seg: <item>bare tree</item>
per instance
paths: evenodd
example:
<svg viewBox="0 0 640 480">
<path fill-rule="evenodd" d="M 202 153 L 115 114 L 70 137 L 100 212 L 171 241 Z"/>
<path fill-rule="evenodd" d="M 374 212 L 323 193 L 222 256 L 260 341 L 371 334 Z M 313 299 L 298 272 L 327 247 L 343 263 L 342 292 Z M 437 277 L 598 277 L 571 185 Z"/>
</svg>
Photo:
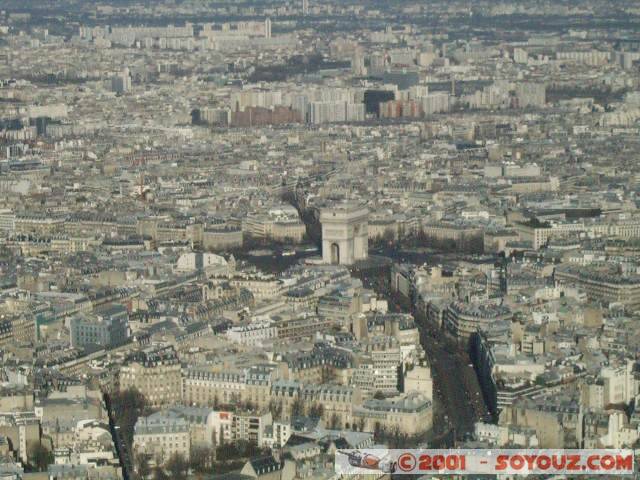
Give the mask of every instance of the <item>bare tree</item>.
<svg viewBox="0 0 640 480">
<path fill-rule="evenodd" d="M 28 449 L 27 455 L 30 466 L 40 472 L 45 471 L 50 464 L 54 462 L 54 458 L 52 452 L 47 448 L 40 442 L 33 442 Z"/>
<path fill-rule="evenodd" d="M 168 476 L 165 472 L 160 466 L 156 466 L 153 471 L 153 480 L 169 480 Z"/>
<path fill-rule="evenodd" d="M 212 461 L 212 451 L 205 447 L 200 446 L 192 449 L 190 457 L 190 465 L 193 470 L 198 473 L 205 473 L 211 465 Z"/>
<path fill-rule="evenodd" d="M 323 417 L 324 411 L 324 406 L 320 403 L 314 403 L 311 407 L 308 412 L 309 416 L 315 418 L 319 418 Z"/>
<path fill-rule="evenodd" d="M 300 397 L 296 397 L 291 407 L 291 416 L 301 416 L 305 415 L 305 406 L 303 401 Z"/>
<path fill-rule="evenodd" d="M 151 468 L 150 468 L 148 455 L 142 453 L 138 453 L 135 457 L 135 466 L 137 474 L 140 479 L 144 480 L 148 479 L 151 473 Z"/>
<path fill-rule="evenodd" d="M 166 467 L 170 474 L 173 480 L 186 480 L 189 468 L 189 464 L 183 455 L 178 452 L 174 452 L 166 463 Z"/>
<path fill-rule="evenodd" d="M 329 428 L 333 430 L 339 428 L 340 424 L 340 418 L 337 413 L 333 412 L 330 418 L 329 424 Z"/>
</svg>

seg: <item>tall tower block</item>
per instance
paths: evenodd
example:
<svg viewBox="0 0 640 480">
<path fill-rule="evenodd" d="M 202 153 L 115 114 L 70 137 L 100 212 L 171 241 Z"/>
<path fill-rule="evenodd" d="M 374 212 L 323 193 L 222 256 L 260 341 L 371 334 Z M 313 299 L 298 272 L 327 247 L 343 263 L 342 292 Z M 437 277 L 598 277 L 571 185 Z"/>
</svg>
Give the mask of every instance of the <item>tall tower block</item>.
<svg viewBox="0 0 640 480">
<path fill-rule="evenodd" d="M 322 245 L 323 263 L 328 264 L 350 265 L 359 260 L 365 260 L 368 256 L 368 220 L 369 212 L 367 208 L 356 203 L 342 203 L 321 210 L 320 220 L 322 227 Z"/>
<path fill-rule="evenodd" d="M 264 35 L 266 39 L 271 39 L 272 37 L 272 23 L 270 18 L 266 18 L 265 20 L 264 27 Z"/>
</svg>

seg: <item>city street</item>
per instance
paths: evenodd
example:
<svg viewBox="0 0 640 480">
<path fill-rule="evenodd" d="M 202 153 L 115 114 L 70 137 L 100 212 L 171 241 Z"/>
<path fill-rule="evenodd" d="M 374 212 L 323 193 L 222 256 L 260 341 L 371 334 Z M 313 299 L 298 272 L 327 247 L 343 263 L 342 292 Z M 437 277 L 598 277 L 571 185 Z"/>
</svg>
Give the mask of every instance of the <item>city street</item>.
<svg viewBox="0 0 640 480">
<path fill-rule="evenodd" d="M 467 353 L 441 330 L 428 323 L 424 315 L 410 307 L 408 299 L 391 296 L 387 275 L 382 272 L 376 274 L 364 277 L 365 285 L 388 299 L 390 311 L 413 313 L 420 331 L 421 343 L 431 364 L 434 383 L 434 439 L 433 446 L 442 447 L 454 446 L 455 442 L 468 438 L 473 431 L 475 422 L 490 417 L 484 402 L 478 380 Z"/>
<path fill-rule="evenodd" d="M 456 440 L 462 440 L 473 431 L 474 422 L 485 417 L 487 413 L 474 370 L 469 364 L 467 353 L 457 350 L 450 340 L 445 338 L 443 334 L 437 330 L 428 326 L 421 322 L 421 343 L 431 364 L 434 383 L 434 394 L 437 404 L 436 415 L 441 415 L 442 419 L 434 421 L 434 428 L 441 430 L 433 433 L 441 435 L 450 442 L 452 437 Z M 453 446 L 448 444 L 443 446 Z"/>
</svg>

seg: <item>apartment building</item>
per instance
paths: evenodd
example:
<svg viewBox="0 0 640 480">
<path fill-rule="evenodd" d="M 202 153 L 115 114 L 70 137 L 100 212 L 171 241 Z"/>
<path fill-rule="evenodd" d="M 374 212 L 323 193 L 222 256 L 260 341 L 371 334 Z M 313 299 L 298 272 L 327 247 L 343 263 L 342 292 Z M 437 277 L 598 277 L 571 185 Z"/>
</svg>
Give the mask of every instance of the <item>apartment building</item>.
<svg viewBox="0 0 640 480">
<path fill-rule="evenodd" d="M 70 322 L 71 346 L 77 348 L 82 348 L 88 345 L 96 345 L 107 348 L 111 348 L 125 343 L 129 337 L 129 315 L 127 309 L 122 304 L 107 304 L 100 307 L 90 313 L 80 313 L 73 317 Z"/>
<path fill-rule="evenodd" d="M 149 455 L 151 459 L 155 464 L 160 465 L 164 464 L 173 454 L 179 454 L 188 460 L 191 452 L 191 441 L 189 425 L 187 421 L 178 417 L 170 417 L 160 412 L 146 417 L 140 417 L 134 426 L 133 448 L 134 454 L 144 454 Z"/>
<path fill-rule="evenodd" d="M 126 364 L 121 367 L 119 374 L 120 389 L 125 390 L 129 388 L 135 388 L 144 395 L 150 406 L 158 407 L 180 403 L 182 396 L 182 384 L 181 367 L 175 349 L 171 346 L 160 346 L 155 345 L 135 353 L 129 358 Z"/>
<path fill-rule="evenodd" d="M 270 399 L 270 386 L 275 373 L 275 367 L 256 365 L 239 372 L 217 371 L 201 367 L 189 367 L 184 370 L 182 383 L 184 404 L 203 407 L 215 407 L 219 405 L 236 405 L 241 402 L 251 404 L 258 409 L 262 409 L 269 405 Z"/>
<path fill-rule="evenodd" d="M 444 326 L 454 336 L 461 341 L 466 341 L 475 333 L 485 328 L 490 324 L 502 320 L 506 320 L 512 318 L 512 313 L 508 307 L 489 302 L 481 303 L 466 303 L 457 301 L 451 303 L 444 312 Z"/>
<path fill-rule="evenodd" d="M 395 431 L 396 429 L 409 435 L 415 435 L 430 431 L 433 425 L 433 408 L 432 401 L 419 392 L 412 392 L 395 397 L 384 399 L 373 399 L 367 400 L 360 406 L 354 406 L 352 416 L 352 423 L 363 425 L 363 431 L 374 431 L 382 429 L 389 431 Z"/>
<path fill-rule="evenodd" d="M 633 309 L 640 308 L 640 275 L 625 275 L 617 272 L 614 266 L 604 267 L 578 267 L 571 265 L 561 265 L 555 268 L 554 279 L 561 284 L 575 287 L 584 291 L 591 300 L 602 302 L 607 304 L 618 303 Z"/>
</svg>

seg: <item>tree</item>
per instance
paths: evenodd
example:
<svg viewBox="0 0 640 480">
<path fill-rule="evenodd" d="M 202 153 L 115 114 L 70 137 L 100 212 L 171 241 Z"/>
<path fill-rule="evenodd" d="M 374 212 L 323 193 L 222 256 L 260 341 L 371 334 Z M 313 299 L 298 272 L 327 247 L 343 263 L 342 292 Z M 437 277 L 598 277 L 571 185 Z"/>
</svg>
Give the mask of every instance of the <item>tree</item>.
<svg viewBox="0 0 640 480">
<path fill-rule="evenodd" d="M 400 434 L 399 439 L 399 443 L 398 447 L 401 448 L 407 448 L 410 444 L 410 437 L 406 432 L 405 434 L 404 432 Z"/>
<path fill-rule="evenodd" d="M 218 443 L 218 437 L 216 431 L 217 430 L 213 430 L 211 436 L 211 444 L 210 459 L 212 463 L 215 462 L 216 458 L 216 451 Z"/>
<path fill-rule="evenodd" d="M 196 447 L 191 451 L 190 460 L 190 465 L 193 470 L 198 473 L 205 473 L 211 465 L 212 459 L 212 452 L 208 448 L 202 447 Z"/>
<path fill-rule="evenodd" d="M 282 402 L 280 401 L 271 400 L 268 407 L 271 414 L 274 419 L 280 419 L 282 414 L 283 408 Z"/>
<path fill-rule="evenodd" d="M 340 424 L 340 419 L 338 415 L 334 412 L 331 416 L 330 418 L 329 427 L 330 429 L 334 430 L 338 428 Z"/>
<path fill-rule="evenodd" d="M 238 452 L 241 457 L 246 458 L 256 457 L 262 453 L 258 446 L 257 442 L 253 441 L 240 440 L 237 444 Z"/>
<path fill-rule="evenodd" d="M 220 446 L 224 445 L 224 433 L 222 428 L 220 428 L 219 431 L 218 445 Z"/>
<path fill-rule="evenodd" d="M 237 444 L 231 443 L 221 443 L 216 450 L 216 459 L 219 461 L 224 461 L 231 460 L 237 458 L 241 455 L 240 449 L 239 449 Z"/>
<path fill-rule="evenodd" d="M 392 430 L 391 434 L 392 436 L 391 445 L 395 448 L 399 448 L 400 442 L 401 431 L 398 425 L 395 425 Z"/>
<path fill-rule="evenodd" d="M 384 428 L 379 421 L 376 421 L 374 425 L 374 438 L 376 442 L 381 442 L 382 438 L 384 438 L 386 433 Z"/>
<path fill-rule="evenodd" d="M 169 472 L 173 480 L 185 480 L 187 477 L 189 466 L 188 462 L 180 452 L 174 452 L 169 459 L 166 464 L 166 468 Z"/>
<path fill-rule="evenodd" d="M 304 403 L 302 399 L 298 397 L 296 397 L 291 407 L 291 416 L 303 416 L 305 413 L 305 407 Z"/>
<path fill-rule="evenodd" d="M 358 430 L 363 433 L 365 425 L 365 421 L 364 418 L 360 418 L 358 422 Z"/>
<path fill-rule="evenodd" d="M 381 400 L 385 398 L 385 397 L 384 393 L 380 391 L 376 391 L 373 396 L 374 399 Z"/>
<path fill-rule="evenodd" d="M 150 409 L 143 394 L 133 388 L 121 391 L 117 391 L 112 394 L 110 399 L 112 411 L 114 412 L 116 422 L 122 431 L 123 437 L 128 446 L 131 447 L 133 440 L 134 427 L 139 417 L 148 415 Z"/>
<path fill-rule="evenodd" d="M 153 474 L 153 480 L 169 480 L 169 477 L 165 472 L 160 466 L 156 466 L 154 469 Z"/>
<path fill-rule="evenodd" d="M 150 468 L 148 455 L 142 453 L 138 453 L 135 457 L 135 465 L 138 476 L 140 479 L 145 480 L 150 477 L 151 472 L 151 468 Z"/>
<path fill-rule="evenodd" d="M 395 234 L 391 228 L 386 228 L 383 233 L 382 236 L 383 241 L 389 244 L 393 243 L 394 240 L 395 242 Z"/>
<path fill-rule="evenodd" d="M 314 403 L 309 410 L 309 416 L 313 418 L 320 418 L 323 416 L 324 412 L 324 406 L 320 403 Z"/>
<path fill-rule="evenodd" d="M 52 452 L 48 449 L 40 442 L 36 443 L 33 443 L 29 448 L 27 453 L 29 464 L 38 471 L 42 472 L 46 470 L 48 466 L 54 462 L 54 458 Z"/>
</svg>

